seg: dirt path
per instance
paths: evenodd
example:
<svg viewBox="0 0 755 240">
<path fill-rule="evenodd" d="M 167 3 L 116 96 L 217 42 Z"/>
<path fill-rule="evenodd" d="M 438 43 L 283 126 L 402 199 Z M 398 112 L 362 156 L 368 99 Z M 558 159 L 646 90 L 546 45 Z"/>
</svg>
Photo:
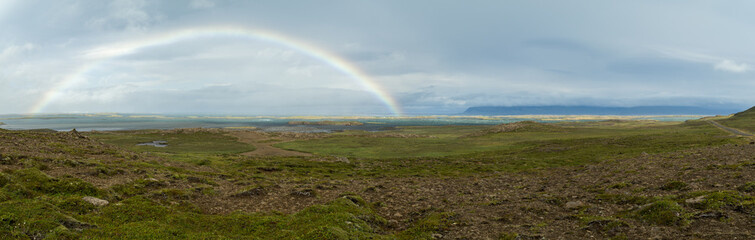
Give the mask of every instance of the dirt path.
<svg viewBox="0 0 755 240">
<path fill-rule="evenodd" d="M 740 130 L 724 126 L 719 123 L 716 122 L 711 120 L 708 120 L 709 123 L 723 130 L 737 135 L 744 136 L 754 136 L 754 135 Z"/>
<path fill-rule="evenodd" d="M 242 155 L 249 156 L 312 156 L 312 154 L 300 152 L 286 150 L 274 147 L 271 145 L 282 142 L 291 141 L 295 139 L 279 138 L 281 137 L 272 138 L 266 134 L 255 131 L 231 131 L 227 134 L 236 137 L 240 140 L 239 141 L 253 145 L 256 149 L 250 152 L 242 153 Z M 272 141 L 278 139 L 281 141 Z"/>
</svg>

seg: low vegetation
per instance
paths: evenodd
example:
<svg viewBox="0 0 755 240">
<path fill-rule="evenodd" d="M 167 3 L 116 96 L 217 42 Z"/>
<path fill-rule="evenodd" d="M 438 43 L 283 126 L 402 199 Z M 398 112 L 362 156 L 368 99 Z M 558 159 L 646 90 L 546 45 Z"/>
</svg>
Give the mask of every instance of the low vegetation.
<svg viewBox="0 0 755 240">
<path fill-rule="evenodd" d="M 249 156 L 255 147 L 236 138 L 233 130 L 204 129 L 150 130 L 88 133 L 0 130 L 0 239 L 396 239 L 515 239 L 570 238 L 642 239 L 651 236 L 662 238 L 747 239 L 754 235 L 750 227 L 754 216 L 755 147 L 748 139 L 734 136 L 703 121 L 676 123 L 644 121 L 603 121 L 554 123 L 525 122 L 494 126 L 407 127 L 376 133 L 354 131 L 325 134 L 267 134 L 253 140 L 297 151 L 313 153 L 309 156 Z M 136 146 L 137 143 L 166 140 L 168 147 Z"/>
</svg>

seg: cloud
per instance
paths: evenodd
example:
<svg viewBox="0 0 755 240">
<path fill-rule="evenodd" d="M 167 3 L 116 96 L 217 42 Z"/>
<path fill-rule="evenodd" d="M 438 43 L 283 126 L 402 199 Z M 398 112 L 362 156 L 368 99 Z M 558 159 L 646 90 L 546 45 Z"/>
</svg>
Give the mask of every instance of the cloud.
<svg viewBox="0 0 755 240">
<path fill-rule="evenodd" d="M 189 6 L 195 9 L 203 9 L 212 8 L 216 5 L 215 4 L 213 1 L 209 0 L 192 0 Z"/>
<path fill-rule="evenodd" d="M 0 20 L 2 20 L 5 16 L 7 11 L 9 11 L 17 1 L 15 0 L 3 0 L 5 1 L 0 1 Z"/>
<path fill-rule="evenodd" d="M 385 111 L 385 106 L 351 77 L 323 62 L 283 45 L 223 35 L 204 38 L 192 38 L 140 47 L 164 34 L 197 27 L 230 25 L 258 29 L 269 29 L 339 56 L 364 72 L 392 96 L 409 112 L 454 113 L 474 105 L 516 105 L 577 104 L 610 105 L 653 104 L 659 102 L 702 104 L 706 102 L 754 103 L 755 48 L 749 47 L 755 39 L 755 32 L 740 31 L 755 28 L 755 18 L 745 10 L 755 8 L 755 1 L 723 5 L 711 3 L 677 3 L 651 4 L 646 1 L 554 3 L 548 8 L 531 1 L 486 1 L 433 3 L 392 0 L 370 2 L 343 0 L 291 4 L 283 1 L 145 0 L 84 1 L 80 0 L 0 0 L 0 103 L 0 113 L 23 113 L 66 80 L 75 79 L 71 84 L 62 84 L 65 94 L 45 111 L 217 111 L 243 113 L 358 112 L 362 104 L 367 104 L 376 112 Z"/>
<path fill-rule="evenodd" d="M 147 29 L 155 20 L 144 8 L 148 5 L 145 0 L 116 0 L 109 3 L 107 10 L 107 14 L 103 16 L 92 17 L 86 24 L 91 28 L 102 30 L 125 30 L 130 31 Z"/>
<path fill-rule="evenodd" d="M 727 60 L 725 59 L 716 64 L 715 64 L 714 68 L 717 70 L 732 72 L 737 73 L 741 73 L 749 71 L 750 69 L 751 71 L 751 66 L 745 63 L 738 63 L 731 60 Z"/>
<path fill-rule="evenodd" d="M 671 58 L 678 59 L 691 62 L 697 62 L 710 64 L 716 70 L 734 73 L 744 73 L 749 71 L 752 69 L 750 65 L 743 62 L 739 62 L 722 57 L 714 56 L 710 55 L 675 49 L 658 49 L 657 51 L 663 55 Z"/>
<path fill-rule="evenodd" d="M 35 49 L 36 47 L 37 46 L 31 43 L 24 43 L 26 44 L 18 45 L 12 45 L 7 47 L 1 51 L 0 52 L 0 62 L 1 62 L 6 59 L 10 59 L 16 57 L 21 54 Z"/>
</svg>

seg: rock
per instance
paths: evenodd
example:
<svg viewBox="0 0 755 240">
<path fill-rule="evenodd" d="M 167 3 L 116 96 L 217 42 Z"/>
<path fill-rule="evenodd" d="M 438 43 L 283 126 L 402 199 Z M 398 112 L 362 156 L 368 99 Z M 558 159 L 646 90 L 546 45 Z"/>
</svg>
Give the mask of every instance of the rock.
<svg viewBox="0 0 755 240">
<path fill-rule="evenodd" d="M 435 233 L 431 235 L 432 239 L 439 239 L 443 238 L 443 235 L 438 233 Z"/>
<path fill-rule="evenodd" d="M 144 178 L 145 186 L 148 187 L 152 187 L 156 188 L 168 186 L 167 185 L 166 183 L 161 181 L 154 178 L 146 178 L 145 180 Z"/>
<path fill-rule="evenodd" d="M 388 220 L 387 226 L 391 228 L 397 228 L 399 226 L 399 222 L 396 220 Z"/>
<path fill-rule="evenodd" d="M 100 207 L 105 206 L 109 204 L 109 201 L 102 199 L 101 199 L 94 197 L 88 196 L 86 196 L 81 199 L 92 204 L 98 207 Z"/>
<path fill-rule="evenodd" d="M 397 212 L 398 213 L 396 213 L 392 216 L 397 217 L 402 217 L 403 215 L 402 214 Z"/>
<path fill-rule="evenodd" d="M 78 138 L 86 139 L 88 137 L 81 135 L 75 128 L 71 130 L 70 133 L 73 137 Z"/>
<path fill-rule="evenodd" d="M 698 219 L 710 218 L 711 219 L 719 219 L 726 218 L 728 217 L 726 213 L 721 212 L 717 211 L 713 211 L 709 212 L 705 212 L 699 213 L 693 216 L 693 218 Z"/>
<path fill-rule="evenodd" d="M 340 162 L 347 163 L 347 164 L 350 163 L 349 159 L 346 157 L 337 157 L 336 161 Z"/>
<path fill-rule="evenodd" d="M 80 232 L 86 229 L 95 228 L 97 228 L 97 226 L 92 224 L 86 223 L 73 218 L 68 217 L 59 221 L 60 224 L 71 230 L 78 231 Z"/>
<path fill-rule="evenodd" d="M 564 206 L 565 208 L 570 209 L 577 209 L 587 206 L 581 201 L 568 201 Z"/>
<path fill-rule="evenodd" d="M 316 192 L 312 189 L 305 189 L 303 190 L 298 191 L 294 191 L 290 194 L 293 196 L 300 197 L 316 197 Z"/>
<path fill-rule="evenodd" d="M 695 205 L 703 203 L 706 199 L 706 196 L 704 195 L 702 195 L 694 198 L 686 199 L 685 202 L 687 204 Z"/>
</svg>

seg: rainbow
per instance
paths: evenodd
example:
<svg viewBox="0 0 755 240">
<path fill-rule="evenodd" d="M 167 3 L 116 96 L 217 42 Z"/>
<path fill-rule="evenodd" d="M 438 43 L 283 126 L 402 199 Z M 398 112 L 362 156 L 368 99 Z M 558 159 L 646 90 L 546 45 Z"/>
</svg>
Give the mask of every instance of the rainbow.
<svg viewBox="0 0 755 240">
<path fill-rule="evenodd" d="M 28 112 L 33 113 L 40 113 L 47 106 L 62 95 L 63 91 L 84 80 L 86 74 L 107 60 L 134 53 L 143 48 L 165 45 L 188 40 L 207 37 L 228 37 L 267 42 L 291 49 L 321 61 L 356 81 L 366 90 L 370 92 L 384 104 L 392 114 L 399 116 L 402 114 L 400 108 L 395 99 L 379 85 L 360 69 L 343 58 L 316 46 L 271 31 L 234 26 L 206 26 L 174 31 L 134 41 L 119 43 L 97 47 L 86 52 L 81 56 L 88 61 L 65 77 L 43 95 L 38 102 L 33 105 Z"/>
</svg>

